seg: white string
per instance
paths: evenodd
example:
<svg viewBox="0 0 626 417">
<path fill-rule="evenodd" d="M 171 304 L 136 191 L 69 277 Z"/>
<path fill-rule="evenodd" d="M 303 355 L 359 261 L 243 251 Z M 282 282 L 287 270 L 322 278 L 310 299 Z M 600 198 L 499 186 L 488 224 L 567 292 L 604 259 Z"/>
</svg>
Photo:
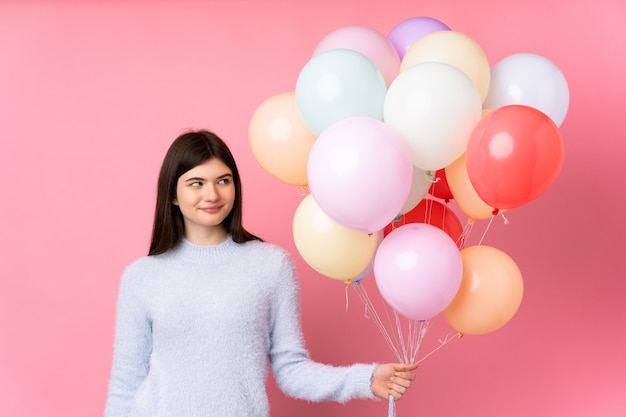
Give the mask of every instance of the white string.
<svg viewBox="0 0 626 417">
<path fill-rule="evenodd" d="M 396 415 L 395 404 L 395 400 L 393 396 L 391 394 L 389 397 L 388 416 L 389 417 L 395 417 Z"/>
<path fill-rule="evenodd" d="M 419 363 L 449 342 L 454 339 L 455 334 L 446 336 L 443 340 L 439 340 L 440 344 L 425 356 L 416 362 L 416 359 L 420 351 L 423 342 L 432 324 L 431 319 L 420 321 L 406 319 L 407 323 L 407 327 L 406 338 L 403 329 L 402 317 L 393 309 L 393 322 L 387 309 L 385 304 L 384 304 L 389 323 L 389 329 L 395 329 L 395 332 L 389 330 L 384 324 L 380 316 L 374 307 L 365 287 L 362 283 L 355 283 L 354 288 L 365 306 L 365 310 L 366 318 L 370 318 L 374 323 L 399 362 L 406 363 Z"/>
<path fill-rule="evenodd" d="M 401 322 L 399 314 L 394 310 L 394 315 L 397 335 L 397 339 L 399 342 L 399 349 L 402 354 L 402 362 L 407 363 L 408 361 L 408 354 L 403 335 Z"/>
<path fill-rule="evenodd" d="M 399 352 L 389 334 L 386 328 L 383 324 L 377 312 L 373 307 L 371 301 L 363 284 L 361 283 L 355 283 L 354 288 L 364 304 L 366 317 L 371 319 L 374 323 L 383 337 L 386 342 L 398 360 L 401 361 L 401 357 Z"/>
<path fill-rule="evenodd" d="M 438 350 L 451 341 L 460 338 L 457 334 L 450 334 L 452 335 L 447 335 L 443 340 L 439 339 L 439 345 L 415 363 L 417 364 L 421 363 L 423 361 Z"/>
<path fill-rule="evenodd" d="M 478 242 L 477 246 L 480 246 L 485 238 L 486 235 L 492 224 L 494 217 L 495 216 L 491 216 L 487 225 L 481 237 L 479 242 Z"/>
<path fill-rule="evenodd" d="M 400 337 L 400 332 L 393 332 L 392 330 L 391 335 L 393 338 L 392 342 L 396 348 L 397 353 L 396 354 L 398 361 L 402 361 L 406 362 L 405 355 L 399 355 L 400 349 L 397 347 L 402 346 L 403 341 Z M 395 310 L 393 310 L 394 314 L 394 323 L 392 321 L 389 312 L 388 306 L 386 302 L 382 303 L 387 319 L 387 322 L 391 330 L 395 321 L 396 329 L 398 325 L 398 318 L 397 314 Z"/>
<path fill-rule="evenodd" d="M 430 328 L 431 322 L 430 320 L 425 320 L 417 322 L 417 328 L 415 332 L 415 338 L 414 348 L 413 348 L 409 363 L 416 363 L 415 360 L 421 347 L 421 346 L 426 334 Z M 415 323 L 413 320 L 409 323 Z"/>
<path fill-rule="evenodd" d="M 443 340 L 439 338 L 439 345 L 423 357 L 416 361 L 419 352 L 423 341 L 432 324 L 430 319 L 421 321 L 407 319 L 407 328 L 406 343 L 402 326 L 402 318 L 394 309 L 393 311 L 396 333 L 388 331 L 375 308 L 363 283 L 359 282 L 355 282 L 354 287 L 357 294 L 364 304 L 366 318 L 371 318 L 374 323 L 399 362 L 419 364 L 454 339 L 456 335 L 448 335 Z M 388 417 L 396 417 L 396 408 L 394 396 L 389 395 Z M 392 330 L 391 319 L 385 302 L 383 302 L 388 321 Z"/>
<path fill-rule="evenodd" d="M 433 179 L 429 179 L 427 180 L 434 184 L 440 181 L 441 181 L 441 177 L 436 177 Z M 427 171 L 427 173 L 429 172 L 431 171 Z"/>
</svg>

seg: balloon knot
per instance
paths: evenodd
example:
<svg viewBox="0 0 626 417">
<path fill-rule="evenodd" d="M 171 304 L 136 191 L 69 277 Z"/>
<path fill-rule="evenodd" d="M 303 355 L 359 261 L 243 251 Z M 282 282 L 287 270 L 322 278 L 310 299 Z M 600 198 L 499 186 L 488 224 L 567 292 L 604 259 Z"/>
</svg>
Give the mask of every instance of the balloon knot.
<svg viewBox="0 0 626 417">
<path fill-rule="evenodd" d="M 468 224 L 473 225 L 475 221 L 475 219 L 473 218 L 468 218 L 467 220 Z"/>
<path fill-rule="evenodd" d="M 343 282 L 346 284 L 351 284 L 353 281 L 351 279 L 347 279 Z"/>
<path fill-rule="evenodd" d="M 308 188 L 308 184 L 304 184 L 299 187 L 299 193 L 302 197 L 303 196 L 307 194 L 308 194 L 309 189 Z"/>
<path fill-rule="evenodd" d="M 461 339 L 464 335 L 464 333 L 460 332 L 458 334 L 458 339 Z"/>
<path fill-rule="evenodd" d="M 399 215 L 394 218 L 394 222 L 400 222 L 401 220 L 401 215 Z"/>
<path fill-rule="evenodd" d="M 492 213 L 494 216 L 498 214 L 499 213 L 499 209 L 495 208 L 492 212 Z"/>
</svg>

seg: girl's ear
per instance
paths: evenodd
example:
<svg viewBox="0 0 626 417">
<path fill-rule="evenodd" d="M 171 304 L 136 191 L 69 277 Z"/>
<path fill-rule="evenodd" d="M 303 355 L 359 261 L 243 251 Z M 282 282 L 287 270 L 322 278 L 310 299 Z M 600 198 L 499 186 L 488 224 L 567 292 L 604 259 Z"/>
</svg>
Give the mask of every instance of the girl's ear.
<svg viewBox="0 0 626 417">
<path fill-rule="evenodd" d="M 176 198 L 175 198 L 172 200 L 172 204 L 178 206 L 179 204 Z"/>
</svg>

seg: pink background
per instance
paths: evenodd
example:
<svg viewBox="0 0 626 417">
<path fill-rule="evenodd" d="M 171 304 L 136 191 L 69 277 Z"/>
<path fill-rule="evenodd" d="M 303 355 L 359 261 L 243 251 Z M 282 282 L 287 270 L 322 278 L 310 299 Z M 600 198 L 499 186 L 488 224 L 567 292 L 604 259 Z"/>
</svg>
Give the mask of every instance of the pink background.
<svg viewBox="0 0 626 417">
<path fill-rule="evenodd" d="M 565 164 L 554 186 L 535 202 L 507 212 L 508 224 L 496 217 L 483 242 L 507 252 L 521 268 L 525 284 L 525 298 L 515 318 L 496 332 L 454 340 L 422 363 L 413 389 L 398 405 L 398 416 L 626 416 L 626 272 L 624 254 L 626 195 L 623 183 L 626 130 L 623 113 L 626 90 L 626 3 L 622 0 L 536 0 L 518 1 L 462 0 L 366 2 L 362 0 L 266 1 L 1 1 L 0 6 L 0 189 L 4 198 L 0 211 L 0 416 L 70 417 L 102 415 L 112 350 L 115 298 L 123 266 L 146 252 L 151 226 L 156 173 L 167 146 L 186 127 L 214 129 L 231 144 L 243 175 L 247 227 L 293 252 L 302 285 L 303 326 L 310 351 L 315 360 L 341 365 L 358 361 L 395 361 L 394 356 L 371 321 L 364 317 L 362 302 L 350 291 L 347 298 L 344 284 L 317 275 L 298 256 L 291 235 L 292 214 L 302 198 L 297 189 L 275 181 L 256 164 L 247 142 L 248 121 L 260 102 L 279 92 L 293 91 L 297 75 L 320 40 L 332 30 L 349 25 L 365 25 L 386 34 L 403 19 L 416 16 L 435 17 L 481 44 L 492 63 L 517 52 L 538 53 L 552 60 L 567 75 L 571 96 L 569 113 L 561 128 L 565 145 Z M 386 416 L 386 402 L 357 401 L 347 404 L 313 404 L 286 398 L 269 382 L 273 416 Z M 452 330 L 439 318 L 427 337 L 435 341 Z M 478 240 L 488 224 L 484 220 L 475 226 L 470 239 Z"/>
</svg>

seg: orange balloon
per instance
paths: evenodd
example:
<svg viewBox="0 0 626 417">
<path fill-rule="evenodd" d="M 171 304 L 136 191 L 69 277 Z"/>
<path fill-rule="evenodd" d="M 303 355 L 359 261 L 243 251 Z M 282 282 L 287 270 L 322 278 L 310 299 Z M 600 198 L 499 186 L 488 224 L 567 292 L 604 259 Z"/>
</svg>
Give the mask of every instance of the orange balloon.
<svg viewBox="0 0 626 417">
<path fill-rule="evenodd" d="M 460 251 L 463 263 L 463 276 L 460 287 L 455 297 L 449 305 L 444 309 L 443 314 L 448 323 L 456 330 L 461 333 L 478 335 L 494 331 L 510 321 L 519 308 L 523 295 L 523 282 L 521 272 L 512 258 L 502 251 L 493 247 L 483 246 L 471 246 Z"/>
<path fill-rule="evenodd" d="M 455 201 L 462 212 L 472 219 L 487 219 L 494 215 L 494 208 L 486 204 L 478 195 L 472 184 L 468 174 L 466 163 L 466 155 L 464 154 L 451 164 L 445 167 L 445 174 L 448 186 Z"/>
<path fill-rule="evenodd" d="M 307 185 L 307 163 L 309 154 L 316 137 L 305 124 L 298 111 L 294 92 L 287 92 L 274 95 L 266 100 L 257 108 L 250 121 L 248 133 L 249 141 L 252 152 L 256 160 L 263 169 L 275 178 L 286 184 L 302 186 Z"/>
</svg>

